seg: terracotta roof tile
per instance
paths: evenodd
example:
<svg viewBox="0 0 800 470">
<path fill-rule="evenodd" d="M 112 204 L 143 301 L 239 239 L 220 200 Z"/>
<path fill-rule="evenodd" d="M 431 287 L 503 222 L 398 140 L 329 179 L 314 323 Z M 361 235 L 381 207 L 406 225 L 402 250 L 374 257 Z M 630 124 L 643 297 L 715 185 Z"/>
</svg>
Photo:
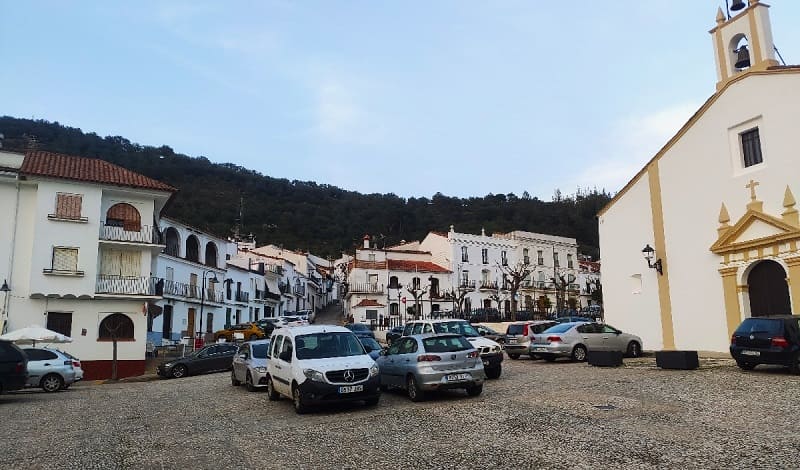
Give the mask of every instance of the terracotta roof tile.
<svg viewBox="0 0 800 470">
<path fill-rule="evenodd" d="M 370 299 L 363 299 L 354 307 L 385 307 L 385 305 L 381 304 L 378 302 L 374 300 Z"/>
<path fill-rule="evenodd" d="M 388 269 L 391 271 L 406 271 L 411 272 L 415 271 L 419 272 L 448 273 L 451 271 L 432 262 L 426 261 L 404 260 L 388 260 Z"/>
<path fill-rule="evenodd" d="M 49 177 L 89 182 L 172 192 L 177 192 L 176 188 L 127 169 L 99 159 L 72 156 L 37 150 L 27 152 L 19 172 L 24 175 Z"/>
</svg>

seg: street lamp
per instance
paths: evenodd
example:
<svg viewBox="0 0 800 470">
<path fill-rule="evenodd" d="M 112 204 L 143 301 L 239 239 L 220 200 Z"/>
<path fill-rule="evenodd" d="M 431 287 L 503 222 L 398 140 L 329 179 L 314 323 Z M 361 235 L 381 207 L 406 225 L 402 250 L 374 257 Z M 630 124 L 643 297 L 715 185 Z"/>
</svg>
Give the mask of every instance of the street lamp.
<svg viewBox="0 0 800 470">
<path fill-rule="evenodd" d="M 203 326 L 204 304 L 206 289 L 206 277 L 210 272 L 213 276 L 208 280 L 215 284 L 219 282 L 216 276 L 215 271 L 211 270 L 205 270 L 203 273 L 203 278 L 202 283 L 200 305 L 200 310 L 199 335 L 202 340 L 203 336 Z"/>
<path fill-rule="evenodd" d="M 11 290 L 5 278 L 2 285 L 0 288 L 0 292 L 4 292 L 3 307 L 3 314 L 0 318 L 4 317 L 5 321 L 3 322 L 2 331 L 0 331 L 0 334 L 5 334 L 7 330 L 8 318 L 8 294 Z"/>
<path fill-rule="evenodd" d="M 641 250 L 643 254 L 648 263 L 648 267 L 654 269 L 661 275 L 663 275 L 662 265 L 662 261 L 659 257 L 655 262 L 651 262 L 655 256 L 655 251 L 648 243 L 645 248 Z"/>
</svg>

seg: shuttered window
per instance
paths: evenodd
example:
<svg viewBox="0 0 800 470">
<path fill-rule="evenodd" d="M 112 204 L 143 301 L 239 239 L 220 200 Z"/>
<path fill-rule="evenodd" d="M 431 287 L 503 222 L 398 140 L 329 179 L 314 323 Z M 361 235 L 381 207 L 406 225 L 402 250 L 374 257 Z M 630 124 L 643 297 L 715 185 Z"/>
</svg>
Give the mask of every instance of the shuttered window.
<svg viewBox="0 0 800 470">
<path fill-rule="evenodd" d="M 82 195 L 78 194 L 62 193 L 56 193 L 56 200 L 55 217 L 57 218 L 79 220 L 81 219 Z"/>
<path fill-rule="evenodd" d="M 100 274 L 108 276 L 137 277 L 141 277 L 141 253 L 137 251 L 127 251 L 110 249 L 102 251 Z"/>
<path fill-rule="evenodd" d="M 52 271 L 73 272 L 77 272 L 79 248 L 53 247 Z"/>
<path fill-rule="evenodd" d="M 47 317 L 46 328 L 53 331 L 60 333 L 66 336 L 72 336 L 71 328 L 72 320 L 72 313 L 62 312 L 48 312 Z"/>
</svg>

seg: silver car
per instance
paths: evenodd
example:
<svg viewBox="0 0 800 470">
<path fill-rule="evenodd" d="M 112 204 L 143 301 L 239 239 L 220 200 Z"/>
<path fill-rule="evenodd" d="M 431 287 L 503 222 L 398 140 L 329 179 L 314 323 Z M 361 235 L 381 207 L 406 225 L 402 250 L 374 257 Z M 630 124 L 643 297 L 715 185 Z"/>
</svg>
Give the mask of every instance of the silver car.
<svg viewBox="0 0 800 470">
<path fill-rule="evenodd" d="M 485 377 L 483 364 L 478 351 L 464 336 L 453 334 L 428 334 L 407 336 L 395 340 L 388 350 L 383 351 L 376 362 L 380 370 L 381 389 L 385 390 L 390 387 L 405 388 L 411 401 L 422 401 L 427 391 L 454 389 L 466 389 L 468 396 L 477 396 L 481 394 Z"/>
<path fill-rule="evenodd" d="M 267 387 L 267 370 L 268 362 L 267 353 L 270 343 L 270 339 L 262 339 L 244 343 L 240 346 L 233 359 L 231 373 L 231 382 L 233 386 L 238 386 L 244 383 L 248 391 L 254 391 L 258 388 Z"/>
<path fill-rule="evenodd" d="M 75 371 L 73 367 L 73 362 L 72 358 L 57 350 L 46 348 L 25 348 L 24 351 L 28 359 L 28 378 L 26 384 L 29 387 L 40 387 L 47 392 L 55 392 L 67 388 L 76 381 Z"/>
<path fill-rule="evenodd" d="M 536 321 L 524 321 L 511 323 L 507 327 L 504 345 L 504 349 L 508 355 L 512 360 L 516 360 L 522 355 L 531 355 L 529 347 L 532 337 L 536 334 L 540 333 L 557 324 L 555 321 L 539 320 Z M 530 358 L 534 358 L 533 354 Z"/>
<path fill-rule="evenodd" d="M 620 351 L 630 357 L 640 357 L 642 350 L 642 339 L 635 335 L 623 332 L 609 325 L 590 322 L 569 322 L 556 325 L 534 336 L 530 344 L 530 353 L 538 356 L 548 361 L 553 361 L 559 357 L 568 357 L 575 361 L 585 361 L 588 351 Z"/>
</svg>

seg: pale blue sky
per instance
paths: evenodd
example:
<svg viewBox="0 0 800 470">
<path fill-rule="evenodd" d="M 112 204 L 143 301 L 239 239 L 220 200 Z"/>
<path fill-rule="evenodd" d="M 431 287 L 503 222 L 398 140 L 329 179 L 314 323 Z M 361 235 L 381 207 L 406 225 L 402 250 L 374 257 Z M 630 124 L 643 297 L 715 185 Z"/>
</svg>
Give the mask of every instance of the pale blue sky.
<svg viewBox="0 0 800 470">
<path fill-rule="evenodd" d="M 172 146 L 176 151 L 221 162 L 232 162 L 275 177 L 316 181 L 364 192 L 391 192 L 403 196 L 430 196 L 439 191 L 447 195 L 470 196 L 524 191 L 549 200 L 556 186 L 571 194 L 577 187 L 598 186 L 616 192 L 714 90 L 716 79 L 710 34 L 720 0 L 504 1 L 304 1 L 200 2 L 190 1 L 84 2 L 0 0 L 0 115 L 53 120 L 102 135 L 121 135 L 141 144 Z M 770 2 L 775 43 L 788 63 L 800 62 L 800 1 L 776 0 Z"/>
</svg>

